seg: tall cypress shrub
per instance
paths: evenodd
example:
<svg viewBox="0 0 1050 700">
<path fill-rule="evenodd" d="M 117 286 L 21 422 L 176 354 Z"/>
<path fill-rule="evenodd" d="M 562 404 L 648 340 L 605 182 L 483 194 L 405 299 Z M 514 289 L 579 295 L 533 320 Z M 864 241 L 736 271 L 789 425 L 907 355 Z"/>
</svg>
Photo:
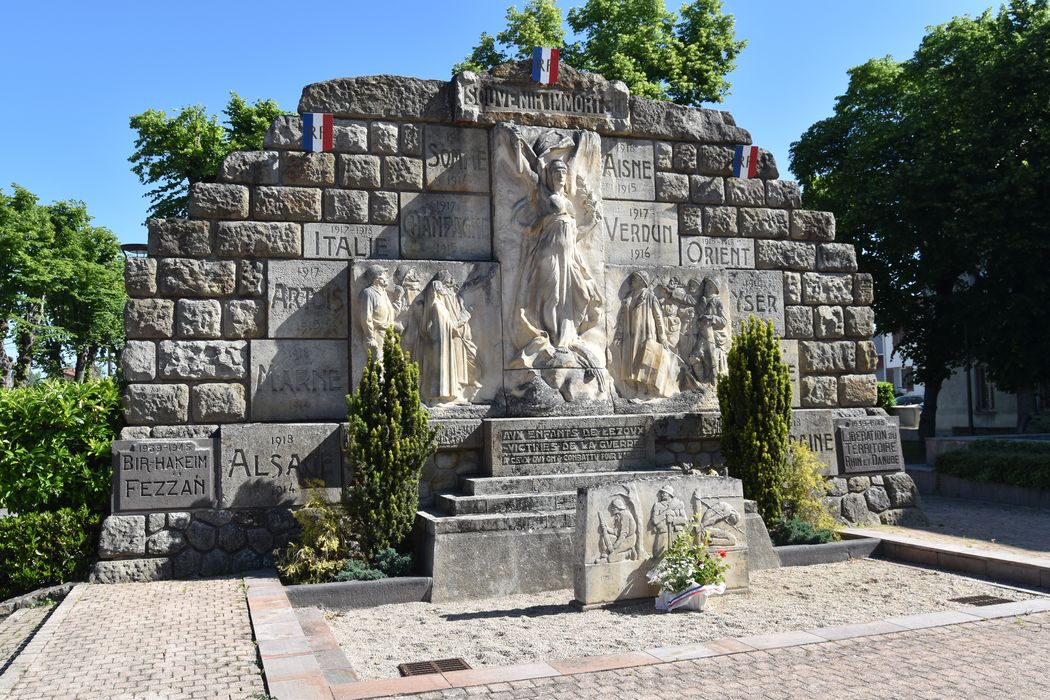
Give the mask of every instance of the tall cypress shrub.
<svg viewBox="0 0 1050 700">
<path fill-rule="evenodd" d="M 436 451 L 436 432 L 428 426 L 429 412 L 420 404 L 418 366 L 409 360 L 400 345 L 400 337 L 388 328 L 385 336 L 381 362 L 371 354 L 357 390 L 348 397 L 349 434 L 347 448 L 348 460 L 353 471 L 346 495 L 346 507 L 354 522 L 362 550 L 371 559 L 378 550 L 400 545 L 410 534 L 418 506 L 418 488 L 423 465 Z"/>
<path fill-rule="evenodd" d="M 722 449 L 730 474 L 742 480 L 745 497 L 754 499 L 766 522 L 771 522 L 782 515 L 782 499 L 781 486 L 784 481 L 791 411 L 791 388 L 788 369 L 782 358 L 780 343 L 771 321 L 761 322 L 751 316 L 746 323 L 741 322 L 741 333 L 735 338 L 728 356 L 728 373 L 719 379 L 717 390 L 722 422 Z"/>
</svg>

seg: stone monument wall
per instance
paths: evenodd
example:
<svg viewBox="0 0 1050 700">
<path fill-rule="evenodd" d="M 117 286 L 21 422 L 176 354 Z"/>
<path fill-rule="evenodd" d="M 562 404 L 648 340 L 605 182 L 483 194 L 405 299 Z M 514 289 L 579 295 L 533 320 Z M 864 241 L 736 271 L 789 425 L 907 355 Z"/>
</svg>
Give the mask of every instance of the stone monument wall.
<svg viewBox="0 0 1050 700">
<path fill-rule="evenodd" d="M 759 150 L 757 178 L 732 178 L 733 149 L 752 140 L 726 112 L 692 109 L 630 95 L 624 85 L 564 66 L 556 86 L 532 84 L 528 65 L 511 63 L 484 74 L 462 73 L 449 82 L 386 76 L 336 79 L 305 87 L 298 111 L 334 114 L 333 152 L 304 152 L 300 116 L 280 116 L 268 132 L 264 151 L 231 153 L 212 182 L 191 185 L 187 219 L 150 220 L 147 258 L 128 259 L 124 405 L 127 424 L 115 451 L 114 512 L 140 518 L 151 529 L 162 512 L 181 522 L 183 512 L 261 513 L 300 505 L 307 480 L 320 480 L 334 495 L 348 477 L 339 446 L 346 398 L 386 326 L 394 325 L 421 368 L 421 394 L 443 431 L 439 453 L 425 469 L 421 498 L 454 490 L 462 476 L 486 475 L 483 421 L 501 417 L 651 414 L 657 419 L 653 465 L 721 465 L 715 380 L 723 370 L 730 337 L 749 314 L 774 321 L 792 374 L 797 419 L 793 436 L 814 446 L 834 476 L 842 472 L 833 422 L 854 413 L 875 415 L 876 394 L 871 275 L 858 272 L 854 246 L 835 242 L 835 221 L 830 213 L 803 210 L 798 184 L 780 179 L 772 154 Z M 198 450 L 195 467 L 177 459 L 174 483 L 153 485 L 126 455 L 149 449 Z M 107 559 L 149 556 L 153 549 L 137 545 L 104 550 Z M 175 557 L 186 548 L 157 546 L 154 553 Z M 859 471 L 899 471 L 889 460 Z M 236 562 L 234 547 L 226 568 L 262 560 Z"/>
</svg>

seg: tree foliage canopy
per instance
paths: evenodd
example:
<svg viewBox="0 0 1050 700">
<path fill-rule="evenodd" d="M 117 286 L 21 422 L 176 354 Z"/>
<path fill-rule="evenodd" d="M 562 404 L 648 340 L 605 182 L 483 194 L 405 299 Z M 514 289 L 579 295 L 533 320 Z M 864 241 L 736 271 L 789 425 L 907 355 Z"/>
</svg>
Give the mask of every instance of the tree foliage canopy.
<svg viewBox="0 0 1050 700">
<path fill-rule="evenodd" d="M 493 36 L 484 32 L 468 58 L 453 68 L 454 73 L 463 70 L 485 71 L 511 59 L 527 59 L 535 46 L 560 48 L 562 59 L 575 68 L 599 73 L 609 80 L 624 80 L 633 94 L 690 105 L 698 105 L 702 102 L 721 102 L 731 87 L 725 76 L 734 69 L 736 57 L 746 44 L 735 40 L 733 15 L 722 14 L 721 0 L 695 0 L 682 6 L 680 15 L 667 10 L 663 0 L 591 0 L 568 11 L 567 22 L 578 41 L 568 41 L 561 11 L 554 0 L 528 0 L 520 12 L 514 5 L 507 9 L 507 28 Z"/>
<path fill-rule="evenodd" d="M 198 105 L 183 107 L 172 116 L 161 110 L 150 109 L 130 118 L 130 127 L 137 132 L 134 152 L 129 158 L 133 171 L 144 185 L 154 186 L 148 193 L 151 203 L 148 215 L 159 217 L 186 217 L 186 203 L 189 184 L 213 181 L 224 158 L 233 151 L 262 149 L 264 136 L 274 119 L 283 113 L 272 99 L 258 100 L 250 104 L 233 92 L 224 110 L 225 124 L 220 124 L 217 116 L 208 114 L 206 106 Z"/>
<path fill-rule="evenodd" d="M 99 352 L 114 351 L 123 344 L 123 307 L 126 299 L 123 276 L 123 261 L 118 240 L 108 229 L 91 225 L 91 218 L 82 202 L 62 201 L 42 206 L 35 195 L 16 184 L 10 196 L 0 189 L 0 334 L 5 342 L 12 336 L 19 355 L 14 371 L 14 381 L 23 385 L 28 379 L 30 368 L 34 362 L 50 376 L 61 376 L 63 367 L 71 357 L 76 358 L 78 378 L 82 378 Z M 6 375 L 11 368 L 6 349 L 0 353 L 0 375 Z"/>
<path fill-rule="evenodd" d="M 902 330 L 901 351 L 916 362 L 919 378 L 927 384 L 927 405 L 935 412 L 938 386 L 969 357 L 986 362 L 995 381 L 1008 388 L 1049 381 L 1050 313 L 1045 301 L 1050 293 L 1050 222 L 1043 208 L 1050 192 L 1050 31 L 1047 0 L 1013 0 L 997 12 L 958 18 L 930 30 L 909 60 L 875 59 L 851 69 L 848 90 L 838 99 L 832 116 L 811 126 L 791 148 L 792 168 L 804 187 L 807 205 L 836 213 L 840 237 L 858 245 L 862 268 L 875 274 L 875 310 L 880 328 Z"/>
</svg>

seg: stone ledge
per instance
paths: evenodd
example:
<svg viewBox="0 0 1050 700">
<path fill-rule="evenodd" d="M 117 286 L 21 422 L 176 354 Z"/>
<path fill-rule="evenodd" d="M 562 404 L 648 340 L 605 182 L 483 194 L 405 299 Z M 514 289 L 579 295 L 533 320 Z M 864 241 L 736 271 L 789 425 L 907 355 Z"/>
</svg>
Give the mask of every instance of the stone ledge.
<svg viewBox="0 0 1050 700">
<path fill-rule="evenodd" d="M 880 540 L 875 538 L 862 538 L 857 539 L 810 545 L 791 545 L 774 547 L 782 567 L 805 566 L 846 561 L 852 559 L 858 559 L 867 558 L 875 553 L 880 544 Z"/>
<path fill-rule="evenodd" d="M 315 584 L 293 585 L 284 588 L 292 607 L 321 607 L 331 610 L 345 610 L 375 607 L 382 605 L 413 602 L 429 602 L 433 579 L 429 577 L 397 577 L 370 581 L 355 581 Z"/>
</svg>

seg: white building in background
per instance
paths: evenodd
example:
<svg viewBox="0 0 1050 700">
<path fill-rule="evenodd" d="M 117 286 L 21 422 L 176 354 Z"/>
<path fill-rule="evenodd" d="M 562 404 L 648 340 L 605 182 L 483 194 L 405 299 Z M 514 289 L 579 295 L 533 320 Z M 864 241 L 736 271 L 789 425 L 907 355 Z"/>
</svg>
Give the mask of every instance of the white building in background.
<svg viewBox="0 0 1050 700">
<path fill-rule="evenodd" d="M 983 365 L 976 365 L 968 371 L 965 367 L 957 370 L 943 383 L 938 398 L 937 435 L 964 435 L 970 432 L 970 415 L 972 410 L 974 432 L 978 434 L 1015 432 L 1017 421 L 1017 405 L 1015 395 L 998 389 L 986 376 Z M 878 357 L 878 365 L 875 373 L 878 381 L 893 382 L 898 397 L 905 394 L 924 395 L 924 385 L 914 382 L 914 370 L 912 361 L 902 358 L 895 348 L 899 334 L 884 333 L 872 337 Z M 969 398 L 967 392 L 967 377 L 969 373 L 970 388 Z"/>
</svg>

